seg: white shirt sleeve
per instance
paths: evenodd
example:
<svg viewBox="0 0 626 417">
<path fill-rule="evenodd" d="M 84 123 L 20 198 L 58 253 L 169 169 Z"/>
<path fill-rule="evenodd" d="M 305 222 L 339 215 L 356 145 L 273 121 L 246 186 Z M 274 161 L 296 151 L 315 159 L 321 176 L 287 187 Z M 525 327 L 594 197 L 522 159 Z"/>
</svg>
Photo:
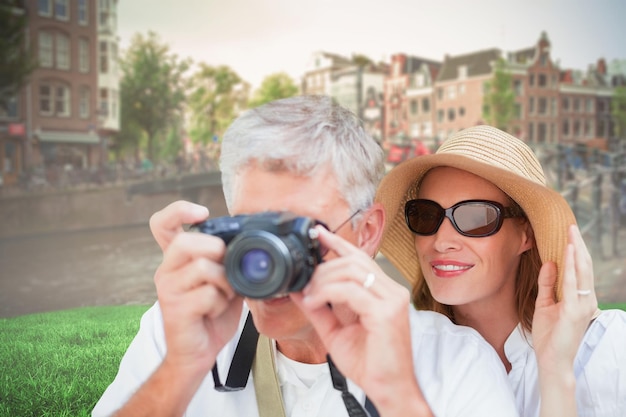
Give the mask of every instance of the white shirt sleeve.
<svg viewBox="0 0 626 417">
<path fill-rule="evenodd" d="M 576 395 L 579 417 L 591 416 L 596 417 L 623 416 L 626 412 L 626 312 L 619 310 L 606 310 L 595 319 L 586 333 L 577 355 L 574 365 L 576 380 Z"/>
<path fill-rule="evenodd" d="M 166 351 L 162 322 L 161 312 L 157 302 L 141 317 L 140 328 L 123 357 L 117 374 L 114 380 L 109 386 L 99 400 L 92 412 L 93 417 L 109 416 L 119 409 L 148 378 L 156 369 L 162 361 Z"/>
<path fill-rule="evenodd" d="M 158 301 L 141 318 L 139 330 L 121 360 L 118 372 L 115 378 L 105 391 L 92 411 L 92 417 L 108 417 L 123 406 L 137 390 L 154 372 L 164 359 L 167 350 L 161 310 Z M 228 372 L 232 356 L 248 312 L 244 304 L 238 330 L 235 337 L 219 352 L 217 360 L 222 383 Z M 211 395 L 196 395 L 191 403 L 196 404 L 200 398 L 201 409 L 206 410 L 211 404 L 211 400 L 217 398 L 224 399 L 224 395 L 219 397 L 213 389 L 213 381 L 211 376 L 207 375 L 201 387 Z M 246 396 L 255 399 L 253 390 L 246 390 Z M 239 398 L 236 394 L 230 398 Z"/>
</svg>

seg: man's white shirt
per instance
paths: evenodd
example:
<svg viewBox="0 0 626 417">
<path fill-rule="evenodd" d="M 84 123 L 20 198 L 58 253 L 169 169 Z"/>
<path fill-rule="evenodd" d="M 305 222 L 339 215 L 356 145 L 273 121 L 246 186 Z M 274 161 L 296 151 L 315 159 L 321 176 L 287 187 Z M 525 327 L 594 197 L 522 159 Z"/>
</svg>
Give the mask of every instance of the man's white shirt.
<svg viewBox="0 0 626 417">
<path fill-rule="evenodd" d="M 472 328 L 454 325 L 446 316 L 428 311 L 418 311 L 410 308 L 410 319 L 414 370 L 422 392 L 435 416 L 483 417 L 488 416 L 517 416 L 514 398 L 503 365 L 491 346 Z M 125 403 L 159 366 L 166 353 L 166 347 L 160 306 L 156 303 L 142 316 L 140 329 L 122 359 L 117 376 L 105 392 L 92 412 L 93 417 L 110 416 Z M 275 353 L 277 370 L 287 417 L 309 417 L 348 416 L 339 391 L 333 388 L 327 364 L 302 364 Z M 185 417 L 257 417 L 258 413 L 252 374 L 245 388 L 236 392 L 216 392 L 210 372 L 195 394 L 185 413 Z M 248 310 L 244 308 L 237 335 L 221 351 L 217 359 L 219 373 L 223 381 L 226 377 Z M 348 379 L 349 389 L 361 403 L 365 403 L 365 393 Z"/>
</svg>

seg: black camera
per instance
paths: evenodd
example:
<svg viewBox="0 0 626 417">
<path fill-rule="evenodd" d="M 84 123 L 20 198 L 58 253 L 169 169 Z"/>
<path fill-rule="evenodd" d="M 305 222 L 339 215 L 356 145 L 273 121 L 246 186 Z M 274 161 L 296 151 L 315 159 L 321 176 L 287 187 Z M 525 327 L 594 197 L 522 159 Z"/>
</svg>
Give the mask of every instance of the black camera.
<svg viewBox="0 0 626 417">
<path fill-rule="evenodd" d="M 227 246 L 224 264 L 228 280 L 236 292 L 247 297 L 261 299 L 289 292 L 300 291 L 308 282 L 315 268 L 322 260 L 319 241 L 313 227 L 321 223 L 313 218 L 297 216 L 290 212 L 276 212 L 272 211 L 249 215 L 227 216 L 215 218 L 193 225 L 192 229 L 219 237 L 225 242 Z"/>
</svg>

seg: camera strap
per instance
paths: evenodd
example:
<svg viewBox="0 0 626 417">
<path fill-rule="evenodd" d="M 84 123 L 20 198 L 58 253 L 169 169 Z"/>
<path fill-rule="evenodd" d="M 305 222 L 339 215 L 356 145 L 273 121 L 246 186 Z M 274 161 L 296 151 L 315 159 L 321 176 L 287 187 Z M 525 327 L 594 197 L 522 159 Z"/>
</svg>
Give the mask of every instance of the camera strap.
<svg viewBox="0 0 626 417">
<path fill-rule="evenodd" d="M 263 335 L 259 335 L 249 312 L 239 341 L 234 354 L 225 384 L 221 383 L 216 363 L 212 369 L 212 373 L 216 390 L 222 392 L 238 391 L 245 388 L 251 369 L 253 373 L 256 397 L 260 417 L 285 417 L 283 401 L 277 374 L 272 340 Z M 345 376 L 336 367 L 328 354 L 327 357 L 334 389 L 341 391 L 343 401 L 350 417 L 380 417 L 372 402 L 366 396 L 365 410 L 348 389 Z"/>
<path fill-rule="evenodd" d="M 212 369 L 215 390 L 222 392 L 229 392 L 242 390 L 246 386 L 253 360 L 255 356 L 259 334 L 253 322 L 251 314 L 248 313 L 245 324 L 234 354 L 225 384 L 221 383 L 216 362 Z"/>
</svg>

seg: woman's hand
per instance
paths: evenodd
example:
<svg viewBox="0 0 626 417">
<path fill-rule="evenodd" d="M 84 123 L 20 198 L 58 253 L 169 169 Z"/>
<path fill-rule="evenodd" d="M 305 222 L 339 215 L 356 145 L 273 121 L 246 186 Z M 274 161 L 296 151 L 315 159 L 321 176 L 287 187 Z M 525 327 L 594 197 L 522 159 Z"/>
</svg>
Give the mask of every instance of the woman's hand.
<svg viewBox="0 0 626 417">
<path fill-rule="evenodd" d="M 562 290 L 562 300 L 555 302 L 554 289 L 558 273 L 554 263 L 550 262 L 543 265 L 538 276 L 539 288 L 533 320 L 532 337 L 538 364 L 542 398 L 541 415 L 576 415 L 575 390 L 575 382 L 573 366 L 577 351 L 590 322 L 597 310 L 597 300 L 595 292 L 592 260 L 577 226 L 571 225 L 568 231 L 569 237 L 564 259 Z"/>
</svg>

